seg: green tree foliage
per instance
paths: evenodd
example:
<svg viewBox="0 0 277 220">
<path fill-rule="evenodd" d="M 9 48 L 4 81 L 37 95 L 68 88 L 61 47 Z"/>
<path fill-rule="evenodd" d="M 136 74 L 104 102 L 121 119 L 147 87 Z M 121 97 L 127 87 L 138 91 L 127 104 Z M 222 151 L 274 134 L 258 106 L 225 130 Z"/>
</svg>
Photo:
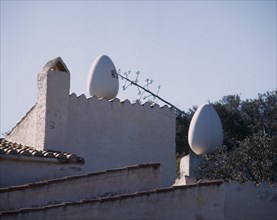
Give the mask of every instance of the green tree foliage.
<svg viewBox="0 0 277 220">
<path fill-rule="evenodd" d="M 269 182 L 273 184 L 277 181 L 277 136 L 269 137 L 268 135 L 261 132 L 252 135 L 239 142 L 239 144 L 229 151 L 225 145 L 219 147 L 212 153 L 208 154 L 204 154 L 201 164 L 198 170 L 199 173 L 202 178 L 213 179 L 224 179 L 225 181 L 229 181 L 234 180 L 239 182 L 252 181 L 258 183 L 265 181 Z"/>
<path fill-rule="evenodd" d="M 277 174 L 277 91 L 262 93 L 255 99 L 249 99 L 242 101 L 239 95 L 229 95 L 214 103 L 212 103 L 220 117 L 224 132 L 224 144 L 212 153 L 203 155 L 203 159 L 199 171 L 202 177 L 210 179 L 222 178 L 227 181 L 234 180 L 241 182 L 249 180 L 257 183 L 263 181 L 276 182 Z M 189 125 L 192 117 L 198 107 L 194 107 L 185 114 L 181 114 L 177 115 L 176 126 L 176 160 L 179 161 L 181 157 L 189 153 L 188 134 Z M 180 165 L 177 162 L 177 171 Z"/>
<path fill-rule="evenodd" d="M 257 99 L 242 101 L 238 95 L 227 96 L 218 102 L 213 103 L 221 119 L 224 131 L 224 145 L 219 147 L 216 151 L 204 155 L 199 170 L 202 177 L 210 179 L 221 178 L 227 181 L 234 180 L 244 182 L 249 180 L 258 183 L 262 181 L 267 181 L 273 183 L 277 181 L 277 90 L 263 94 L 259 94 Z"/>
<path fill-rule="evenodd" d="M 181 156 L 187 155 L 189 153 L 190 149 L 188 142 L 188 133 L 190 122 L 194 113 L 197 108 L 195 106 L 194 108 L 189 110 L 189 112 L 185 113 L 175 113 L 177 114 L 176 121 L 176 153 Z"/>
<path fill-rule="evenodd" d="M 233 144 L 237 141 L 243 140 L 248 134 L 249 136 L 249 131 L 243 119 L 243 117 L 241 113 L 241 102 L 242 104 L 240 97 L 237 95 L 230 95 L 224 97 L 219 101 L 214 103 L 213 105 L 218 113 L 221 120 L 224 132 L 224 136 L 225 142 L 228 145 Z"/>
<path fill-rule="evenodd" d="M 270 136 L 276 135 L 277 129 L 277 90 L 272 92 L 268 92 L 264 94 L 259 94 L 257 99 L 247 99 L 246 101 L 242 101 L 238 95 L 232 95 L 223 97 L 220 101 L 213 104 L 221 119 L 223 127 L 224 133 L 225 143 L 234 144 L 238 141 L 243 141 L 246 137 L 258 132 L 262 131 Z"/>
<path fill-rule="evenodd" d="M 188 139 L 188 132 L 190 123 L 193 115 L 197 108 L 195 105 L 194 107 L 187 112 L 186 113 L 176 112 L 176 140 L 176 172 L 178 178 L 179 176 L 179 170 L 180 160 L 183 156 L 187 155 L 191 151 L 189 146 Z"/>
<path fill-rule="evenodd" d="M 258 99 L 250 100 L 246 100 L 246 101 L 242 103 L 242 113 L 247 126 L 251 133 L 257 133 L 258 131 L 262 131 L 270 136 L 272 136 L 277 135 L 277 91 L 273 91 L 275 92 L 268 92 L 264 94 L 260 94 L 258 95 Z"/>
</svg>

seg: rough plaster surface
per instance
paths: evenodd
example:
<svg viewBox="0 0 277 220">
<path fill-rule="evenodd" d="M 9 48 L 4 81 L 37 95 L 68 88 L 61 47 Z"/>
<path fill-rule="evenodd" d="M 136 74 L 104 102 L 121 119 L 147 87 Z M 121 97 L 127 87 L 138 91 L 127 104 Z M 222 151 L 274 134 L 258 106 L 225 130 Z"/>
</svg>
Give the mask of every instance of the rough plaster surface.
<svg viewBox="0 0 277 220">
<path fill-rule="evenodd" d="M 65 140 L 67 123 L 68 117 L 67 118 L 68 106 L 68 98 L 70 83 L 70 76 L 69 72 L 57 72 L 50 70 L 47 72 L 41 72 L 38 77 L 38 89 L 39 91 L 37 105 L 37 139 L 36 148 L 42 148 L 45 150 L 57 150 L 62 151 L 65 147 Z"/>
<path fill-rule="evenodd" d="M 115 196 L 115 195 L 141 191 L 151 190 L 160 186 L 160 175 L 158 167 L 149 166 L 143 168 L 127 169 L 115 170 L 111 172 L 104 172 L 97 174 L 97 173 L 89 175 L 82 175 L 78 177 L 66 179 L 52 183 L 44 184 L 11 191 L 5 191 L 0 193 L 0 203 L 1 205 L 0 210 L 11 210 L 35 206 L 40 206 L 52 204 L 56 204 L 66 202 L 72 202 L 87 199 L 91 199 L 106 196 Z"/>
<path fill-rule="evenodd" d="M 36 146 L 36 125 L 37 117 L 36 106 L 33 106 L 23 119 L 15 126 L 7 137 L 6 139 L 9 141 L 18 143 L 19 144 L 24 144 L 30 146 Z"/>
<path fill-rule="evenodd" d="M 66 151 L 72 152 L 84 157 L 86 162 L 84 169 L 94 171 L 116 167 L 122 167 L 131 164 L 136 164 L 156 162 L 161 163 L 161 177 L 163 186 L 168 186 L 174 183 L 175 177 L 175 117 L 174 112 L 166 107 L 162 109 L 158 106 L 151 107 L 147 104 L 142 107 L 139 103 L 131 104 L 127 99 L 123 104 L 116 98 L 112 103 L 105 99 L 99 100 L 94 97 L 86 99 L 84 95 L 78 97 L 74 94 L 70 95 L 69 105 L 68 122 L 66 144 Z"/>
<path fill-rule="evenodd" d="M 87 172 L 126 166 L 131 164 L 135 164 L 159 162 L 161 165 L 161 178 L 162 186 L 169 186 L 173 184 L 175 179 L 175 112 L 167 107 L 161 108 L 157 105 L 152 106 L 148 103 L 141 105 L 140 103 L 132 104 L 127 99 L 123 103 L 116 99 L 109 101 L 106 99 L 98 100 L 95 96 L 88 99 L 83 95 L 77 97 L 74 93 L 69 97 L 70 76 L 69 72 L 55 71 L 54 72 L 49 63 L 38 76 L 38 97 L 36 107 L 33 113 L 36 117 L 27 116 L 26 120 L 30 125 L 33 121 L 36 129 L 31 128 L 33 138 L 31 143 L 36 143 L 34 147 L 38 149 L 61 151 L 74 153 L 85 158 L 86 162 L 83 169 Z M 31 129 L 27 126 L 21 126 L 16 133 L 12 131 L 7 140 L 16 140 L 20 143 L 27 144 L 23 135 L 29 135 L 28 131 Z M 28 123 L 22 122 L 23 125 Z"/>
<path fill-rule="evenodd" d="M 224 192 L 222 186 L 212 185 L 214 186 L 207 186 L 175 189 L 167 192 L 154 193 L 147 195 L 114 200 L 110 201 L 86 203 L 77 205 L 63 206 L 55 208 L 21 213 L 17 215 L 17 219 L 97 219 L 158 219 L 198 219 L 223 219 L 224 215 L 224 210 L 223 206 L 224 202 Z M 7 215 L 2 219 L 12 219 L 12 215 Z"/>
<path fill-rule="evenodd" d="M 257 187 L 253 183 L 239 184 L 235 182 L 230 183 L 212 184 L 199 186 L 195 185 L 184 187 L 180 186 L 174 189 L 155 191 L 141 195 L 134 195 L 100 201 L 99 200 L 81 203 L 75 203 L 35 210 L 36 209 L 2 215 L 2 219 L 96 219 L 187 219 L 193 219 L 197 220 L 204 219 L 221 219 L 225 220 L 248 219 L 262 219 L 273 220 L 277 219 L 277 214 L 276 210 L 277 204 L 277 187 L 272 187 L 268 184 L 264 183 Z"/>
<path fill-rule="evenodd" d="M 268 220 L 273 219 L 271 220 L 277 219 L 277 186 L 270 187 L 268 183 L 264 182 L 257 186 L 252 183 L 253 182 L 248 182 L 244 184 L 240 184 L 236 182 L 231 182 L 233 183 L 225 184 L 225 192 L 226 190 L 225 197 L 226 197 L 225 202 L 225 220 L 241 219 L 248 220 L 246 219 L 253 220 L 257 220 L 264 219 Z"/>
<path fill-rule="evenodd" d="M 198 178 L 199 176 L 199 174 L 197 174 L 197 168 L 199 167 L 201 160 L 201 156 L 199 155 L 193 154 L 195 153 L 191 153 L 181 158 L 180 163 L 180 176 L 181 178 L 185 178 L 187 176 L 195 178 Z"/>
<path fill-rule="evenodd" d="M 84 166 L 80 164 L 62 164 L 52 163 L 34 162 L 30 161 L 10 160 L 4 160 L 0 158 L 0 187 L 3 187 L 19 185 L 29 183 L 45 180 L 59 178 L 66 176 L 71 175 L 82 172 Z"/>
<path fill-rule="evenodd" d="M 39 150 L 49 150 L 62 151 L 65 147 L 65 140 L 67 123 L 68 117 L 67 118 L 70 81 L 70 77 L 69 72 L 58 72 L 49 70 L 46 72 L 41 72 L 38 76 L 38 95 L 36 104 L 6 137 L 7 140 L 18 143 L 34 147 Z"/>
<path fill-rule="evenodd" d="M 5 160 L 1 160 L 1 184 L 14 185 L 62 177 L 76 173 L 94 171 L 124 166 L 137 163 L 161 162 L 161 176 L 162 186 L 169 186 L 174 182 L 175 176 L 175 116 L 173 111 L 167 108 L 161 109 L 156 105 L 151 108 L 149 103 L 144 106 L 138 104 L 130 104 L 129 100 L 121 104 L 117 98 L 112 103 L 105 99 L 100 101 L 93 97 L 88 99 L 83 95 L 77 98 L 74 94 L 69 97 L 69 72 L 54 71 L 49 68 L 38 77 L 39 94 L 37 104 L 8 136 L 8 140 L 28 145 L 33 145 L 39 149 L 45 149 L 67 151 L 83 156 L 86 162 L 85 166 L 68 164 L 39 163 Z M 16 215 L 11 214 L 1 216 L 2 219 L 68 219 L 195 219 L 277 219 L 277 188 L 264 184 L 257 187 L 250 183 L 241 185 L 235 183 L 216 185 L 209 185 L 198 187 L 189 187 L 166 191 L 152 193 L 145 195 L 128 197 L 101 202 L 101 201 L 82 203 L 77 203 L 49 208 L 42 210 L 23 211 Z M 60 184 L 50 190 L 50 194 L 54 196 L 55 191 L 67 193 Z M 38 197 L 42 191 L 31 194 Z M 77 189 L 86 193 L 84 187 Z M 70 184 L 63 187 L 74 187 Z M 78 184 L 87 184 L 85 181 Z"/>
</svg>

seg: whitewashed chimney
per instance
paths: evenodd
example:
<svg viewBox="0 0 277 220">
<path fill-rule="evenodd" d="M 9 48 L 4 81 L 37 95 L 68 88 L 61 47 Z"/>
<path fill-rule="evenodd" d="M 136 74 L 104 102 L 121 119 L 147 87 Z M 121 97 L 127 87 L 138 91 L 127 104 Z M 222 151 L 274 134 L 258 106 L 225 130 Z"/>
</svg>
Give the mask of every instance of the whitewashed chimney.
<svg viewBox="0 0 277 220">
<path fill-rule="evenodd" d="M 50 61 L 46 64 L 42 70 L 38 75 L 38 86 L 37 111 L 37 115 L 36 148 L 46 150 L 65 151 L 65 143 L 67 122 L 68 110 L 68 106 L 70 83 L 70 73 L 68 69 L 61 58 L 59 57 Z"/>
</svg>

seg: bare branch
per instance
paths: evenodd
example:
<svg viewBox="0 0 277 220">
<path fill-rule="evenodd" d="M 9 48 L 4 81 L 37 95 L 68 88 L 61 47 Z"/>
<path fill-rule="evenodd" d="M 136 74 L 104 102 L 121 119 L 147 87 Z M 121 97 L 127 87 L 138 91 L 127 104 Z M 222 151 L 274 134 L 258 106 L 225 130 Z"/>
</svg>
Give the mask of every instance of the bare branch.
<svg viewBox="0 0 277 220">
<path fill-rule="evenodd" d="M 118 72 L 114 71 L 112 71 L 112 76 L 114 77 L 121 78 L 121 80 L 125 80 L 125 82 L 123 86 L 123 90 L 126 90 L 128 87 L 133 85 L 137 87 L 138 91 L 138 95 L 140 96 L 138 100 L 140 101 L 142 98 L 145 99 L 150 98 L 148 97 L 153 97 L 153 100 L 157 99 L 156 104 L 159 100 L 165 103 L 175 109 L 178 113 L 185 114 L 185 112 L 181 110 L 169 102 L 162 98 L 158 95 L 161 87 L 159 84 L 158 89 L 158 90 L 156 94 L 150 91 L 148 86 L 154 82 L 152 79 L 146 79 L 146 85 L 142 86 L 138 84 L 138 78 L 140 73 L 138 70 L 136 73 L 136 79 L 134 80 L 129 79 L 129 74 L 130 76 L 131 71 L 126 72 L 122 74 L 120 74 L 120 68 Z M 145 92 L 149 94 L 145 96 L 143 96 Z"/>
</svg>

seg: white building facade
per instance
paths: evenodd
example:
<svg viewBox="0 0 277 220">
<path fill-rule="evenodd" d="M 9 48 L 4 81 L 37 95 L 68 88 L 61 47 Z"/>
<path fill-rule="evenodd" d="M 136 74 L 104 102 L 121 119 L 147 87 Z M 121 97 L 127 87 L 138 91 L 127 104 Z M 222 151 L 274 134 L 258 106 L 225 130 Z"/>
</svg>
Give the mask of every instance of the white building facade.
<svg viewBox="0 0 277 220">
<path fill-rule="evenodd" d="M 129 100 L 121 101 L 117 98 L 110 100 L 93 97 L 87 99 L 84 94 L 78 97 L 74 94 L 69 95 L 70 81 L 70 73 L 61 58 L 57 58 L 49 61 L 38 75 L 38 97 L 36 103 L 27 114 L 13 129 L 7 136 L 5 140 L 33 147 L 38 150 L 70 152 L 84 158 L 84 163 L 80 172 L 89 172 L 127 166 L 134 164 L 149 163 L 157 162 L 161 164 L 161 182 L 162 186 L 169 186 L 173 184 L 175 180 L 175 117 L 174 110 L 167 107 L 168 106 L 161 107 L 157 105 L 151 106 L 149 102 L 142 105 L 138 103 L 131 104 Z"/>
</svg>

